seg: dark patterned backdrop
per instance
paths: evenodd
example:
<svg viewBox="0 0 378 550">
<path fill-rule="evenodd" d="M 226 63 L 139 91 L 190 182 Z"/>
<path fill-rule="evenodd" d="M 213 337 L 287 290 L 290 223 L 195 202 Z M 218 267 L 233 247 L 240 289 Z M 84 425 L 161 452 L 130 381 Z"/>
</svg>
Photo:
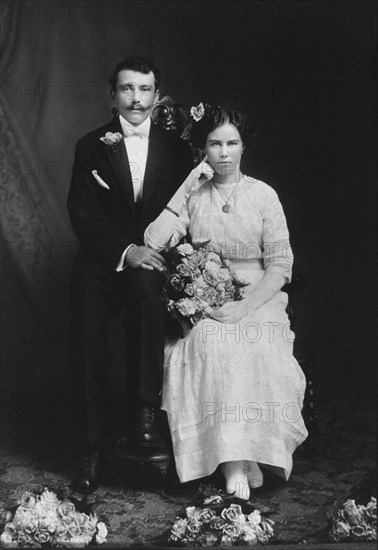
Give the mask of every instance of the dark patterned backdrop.
<svg viewBox="0 0 378 550">
<path fill-rule="evenodd" d="M 107 78 L 115 63 L 128 55 L 139 53 L 152 58 L 163 69 L 163 92 L 191 106 L 202 100 L 235 105 L 260 122 L 261 134 L 257 147 L 245 154 L 245 170 L 275 187 L 285 207 L 296 258 L 296 269 L 306 274 L 309 286 L 298 298 L 299 321 L 296 330 L 299 338 L 313 341 L 317 353 L 320 385 L 324 389 L 369 387 L 375 363 L 375 268 L 373 125 L 373 57 L 376 45 L 376 13 L 372 2 L 158 2 L 74 1 L 1 1 L 2 98 L 1 191 L 3 339 L 3 389 L 43 389 L 47 391 L 70 387 L 66 353 L 68 314 L 68 279 L 76 246 L 65 207 L 75 142 L 82 134 L 106 122 L 111 115 Z M 119 351 L 113 377 L 118 383 L 122 378 L 122 349 L 118 324 L 113 323 L 111 345 Z"/>
</svg>

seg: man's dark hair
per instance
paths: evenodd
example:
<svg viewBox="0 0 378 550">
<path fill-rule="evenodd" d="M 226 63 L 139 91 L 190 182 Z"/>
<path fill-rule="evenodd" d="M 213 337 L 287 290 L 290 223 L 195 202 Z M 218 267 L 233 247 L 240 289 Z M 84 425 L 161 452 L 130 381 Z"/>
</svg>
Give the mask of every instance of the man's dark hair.
<svg viewBox="0 0 378 550">
<path fill-rule="evenodd" d="M 117 81 L 119 72 L 123 70 L 130 70 L 141 73 L 146 74 L 153 72 L 155 80 L 155 92 L 159 89 L 161 80 L 161 74 L 159 70 L 154 63 L 145 58 L 138 56 L 130 57 L 118 63 L 116 67 L 112 73 L 109 78 L 109 82 L 111 87 L 111 91 L 115 93 L 116 89 Z"/>
</svg>

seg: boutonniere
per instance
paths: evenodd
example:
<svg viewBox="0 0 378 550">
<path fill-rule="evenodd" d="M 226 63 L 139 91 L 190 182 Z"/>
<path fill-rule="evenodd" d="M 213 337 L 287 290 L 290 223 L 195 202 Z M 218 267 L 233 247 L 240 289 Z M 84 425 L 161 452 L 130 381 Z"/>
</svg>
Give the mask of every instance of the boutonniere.
<svg viewBox="0 0 378 550">
<path fill-rule="evenodd" d="M 122 134 L 118 132 L 114 133 L 110 132 L 107 132 L 104 137 L 99 138 L 101 141 L 105 143 L 112 152 L 117 152 L 119 149 L 119 143 L 123 140 L 123 136 Z"/>
</svg>

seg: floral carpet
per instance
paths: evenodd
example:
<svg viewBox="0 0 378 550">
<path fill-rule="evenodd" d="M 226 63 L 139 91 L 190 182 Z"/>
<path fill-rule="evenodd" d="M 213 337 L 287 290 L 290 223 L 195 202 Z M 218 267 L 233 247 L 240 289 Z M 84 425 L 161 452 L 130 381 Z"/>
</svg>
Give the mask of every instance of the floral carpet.
<svg viewBox="0 0 378 550">
<path fill-rule="evenodd" d="M 365 505 L 372 495 L 376 496 L 375 458 L 375 405 L 373 397 L 340 394 L 339 396 L 322 396 L 318 398 L 319 418 L 319 434 L 312 438 L 312 447 L 303 446 L 296 451 L 292 476 L 287 483 L 268 478 L 263 488 L 254 491 L 250 499 L 254 506 L 275 521 L 274 536 L 268 545 L 299 544 L 311 544 L 319 548 L 326 548 L 330 544 L 327 512 L 335 501 L 343 502 L 350 497 Z M 69 408 L 69 402 L 61 397 L 28 401 L 10 401 L 8 396 L 3 400 L 0 460 L 0 511 L 14 507 L 24 491 L 32 491 L 46 487 L 53 489 L 69 484 L 81 448 L 75 422 Z M 166 546 L 169 528 L 176 516 L 192 503 L 193 495 L 168 496 L 163 489 L 163 479 L 161 473 L 150 466 L 130 465 L 113 456 L 110 463 L 107 477 L 99 489 L 87 499 L 101 520 L 107 524 L 109 532 L 107 546 Z M 216 473 L 204 481 L 222 487 L 222 478 Z"/>
</svg>

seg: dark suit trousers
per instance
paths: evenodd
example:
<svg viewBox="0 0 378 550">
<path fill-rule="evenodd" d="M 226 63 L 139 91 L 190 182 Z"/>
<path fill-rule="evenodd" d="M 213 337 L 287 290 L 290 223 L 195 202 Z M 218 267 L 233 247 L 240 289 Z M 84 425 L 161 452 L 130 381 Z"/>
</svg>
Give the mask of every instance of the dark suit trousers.
<svg viewBox="0 0 378 550">
<path fill-rule="evenodd" d="M 124 323 L 127 358 L 127 383 L 126 400 L 142 398 L 159 408 L 162 382 L 165 330 L 165 307 L 160 295 L 163 282 L 163 276 L 155 270 L 127 268 L 121 273 L 111 271 L 90 281 L 74 308 L 71 321 L 69 339 L 69 353 L 74 383 L 79 392 L 81 401 L 85 403 L 87 440 L 90 445 L 106 445 L 108 438 L 111 407 L 110 390 L 110 370 L 112 357 L 107 348 L 107 330 L 108 320 L 124 309 Z"/>
</svg>

